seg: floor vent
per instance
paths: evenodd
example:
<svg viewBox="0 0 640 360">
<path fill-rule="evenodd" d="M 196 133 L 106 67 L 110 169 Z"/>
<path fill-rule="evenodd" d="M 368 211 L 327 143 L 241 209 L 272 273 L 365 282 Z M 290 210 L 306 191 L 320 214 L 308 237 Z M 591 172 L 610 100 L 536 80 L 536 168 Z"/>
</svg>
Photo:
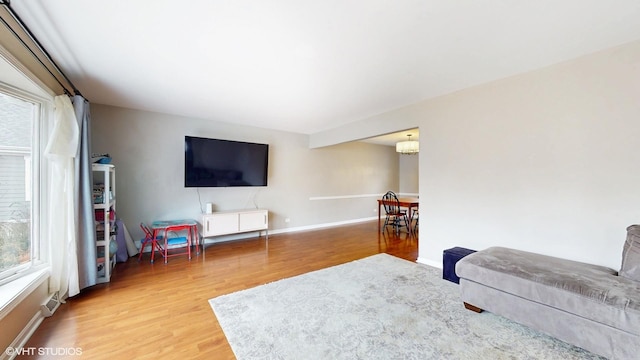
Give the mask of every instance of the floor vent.
<svg viewBox="0 0 640 360">
<path fill-rule="evenodd" d="M 58 292 L 55 292 L 48 298 L 47 302 L 41 305 L 41 311 L 44 317 L 50 317 L 60 305 L 59 297 Z"/>
</svg>

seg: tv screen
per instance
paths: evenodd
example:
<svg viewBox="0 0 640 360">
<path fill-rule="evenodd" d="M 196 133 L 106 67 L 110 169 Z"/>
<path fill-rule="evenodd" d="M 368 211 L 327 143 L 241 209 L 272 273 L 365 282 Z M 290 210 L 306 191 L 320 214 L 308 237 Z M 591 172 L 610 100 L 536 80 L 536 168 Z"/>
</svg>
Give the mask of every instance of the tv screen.
<svg viewBox="0 0 640 360">
<path fill-rule="evenodd" d="M 185 187 L 222 187 L 245 186 L 267 186 L 268 153 L 269 145 L 253 143 L 206 138 L 185 136 Z"/>
</svg>

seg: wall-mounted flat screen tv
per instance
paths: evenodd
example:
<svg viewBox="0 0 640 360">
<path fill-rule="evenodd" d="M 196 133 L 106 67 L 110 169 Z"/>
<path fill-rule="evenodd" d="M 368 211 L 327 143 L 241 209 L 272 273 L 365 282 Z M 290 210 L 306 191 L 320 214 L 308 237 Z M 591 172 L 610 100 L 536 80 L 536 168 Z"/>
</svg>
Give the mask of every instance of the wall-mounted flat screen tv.
<svg viewBox="0 0 640 360">
<path fill-rule="evenodd" d="M 254 143 L 216 139 L 185 136 L 185 187 L 227 187 L 250 186 L 267 186 L 267 177 L 269 145 Z"/>
</svg>

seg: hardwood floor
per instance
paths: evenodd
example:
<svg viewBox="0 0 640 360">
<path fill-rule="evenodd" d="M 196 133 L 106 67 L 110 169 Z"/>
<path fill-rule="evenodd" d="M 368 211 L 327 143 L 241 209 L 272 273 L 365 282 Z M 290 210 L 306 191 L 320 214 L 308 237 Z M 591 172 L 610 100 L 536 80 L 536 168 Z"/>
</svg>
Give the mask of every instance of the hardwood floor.
<svg viewBox="0 0 640 360">
<path fill-rule="evenodd" d="M 402 233 L 398 236 L 389 231 L 382 234 L 377 230 L 377 221 L 363 223 L 305 232 L 271 235 L 267 242 L 264 237 L 208 245 L 204 253 L 194 257 L 189 262 L 186 256 L 170 258 L 166 266 L 161 259 L 154 264 L 149 264 L 149 254 L 145 254 L 139 264 L 134 257 L 125 263 L 117 263 L 111 282 L 87 289 L 61 306 L 51 318 L 46 318 L 25 346 L 39 348 L 80 348 L 84 359 L 147 359 L 162 358 L 197 359 L 233 359 L 234 355 L 208 303 L 209 299 L 225 294 L 385 252 L 412 261 L 417 259 L 417 237 Z M 46 355 L 32 358 L 46 359 Z"/>
</svg>

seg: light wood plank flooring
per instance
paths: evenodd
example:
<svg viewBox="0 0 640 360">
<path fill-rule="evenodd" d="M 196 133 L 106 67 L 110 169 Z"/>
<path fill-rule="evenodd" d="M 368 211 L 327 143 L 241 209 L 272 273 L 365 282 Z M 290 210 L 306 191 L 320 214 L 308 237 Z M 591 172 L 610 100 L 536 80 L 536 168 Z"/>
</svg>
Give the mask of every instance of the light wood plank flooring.
<svg viewBox="0 0 640 360">
<path fill-rule="evenodd" d="M 143 261 L 139 263 L 132 257 L 127 263 L 117 263 L 111 282 L 87 289 L 61 306 L 52 317 L 45 319 L 26 345 L 30 347 L 67 348 L 82 348 L 82 359 L 234 359 L 233 353 L 208 303 L 210 298 L 347 262 L 384 252 L 412 261 L 417 259 L 417 237 L 402 233 L 397 237 L 391 230 L 380 235 L 376 221 L 297 233 L 271 235 L 267 242 L 264 237 L 208 245 L 204 253 L 188 261 L 186 256 L 172 257 L 166 265 L 159 258 L 154 265 L 149 263 L 149 254 L 144 254 Z"/>
</svg>

